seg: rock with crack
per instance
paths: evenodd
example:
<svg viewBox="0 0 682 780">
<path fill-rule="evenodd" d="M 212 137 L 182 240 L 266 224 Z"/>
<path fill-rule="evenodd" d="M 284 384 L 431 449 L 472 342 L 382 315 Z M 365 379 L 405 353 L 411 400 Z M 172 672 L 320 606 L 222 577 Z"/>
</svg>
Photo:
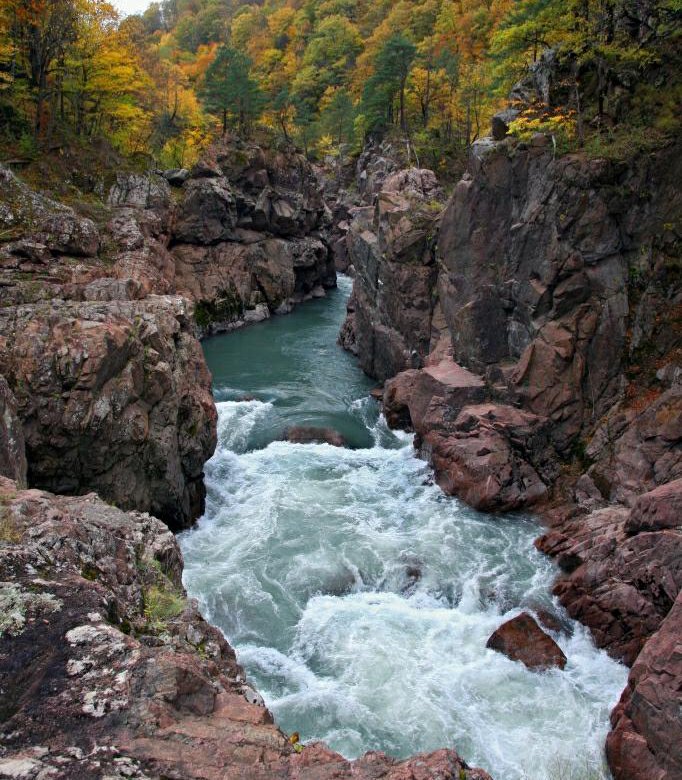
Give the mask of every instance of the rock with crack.
<svg viewBox="0 0 682 780">
<path fill-rule="evenodd" d="M 680 717 L 680 698 L 682 694 L 682 652 L 680 646 L 682 631 L 682 593 L 658 630 L 648 642 L 632 667 L 626 689 L 611 716 L 613 731 L 608 735 L 606 748 L 609 765 L 615 780 L 649 780 L 656 778 L 671 780 L 682 776 L 682 721 Z"/>
<path fill-rule="evenodd" d="M 682 480 L 678 480 L 640 496 L 632 510 L 625 507 L 608 507 L 556 523 L 554 528 L 536 542 L 538 548 L 556 558 L 563 572 L 556 582 L 554 590 L 572 617 L 588 625 L 598 645 L 629 664 L 634 662 L 650 636 L 657 631 L 682 589 L 682 530 L 679 516 L 676 524 L 668 525 L 669 509 L 676 506 L 682 494 Z M 657 517 L 661 517 L 661 528 L 656 527 Z"/>
<path fill-rule="evenodd" d="M 29 466 L 29 483 L 63 493 L 78 493 L 93 490 L 120 506 L 152 511 L 176 529 L 189 525 L 204 509 L 203 465 L 214 450 L 216 439 L 216 411 L 210 391 L 210 378 L 199 343 L 195 340 L 187 302 L 179 297 L 150 296 L 142 301 L 80 302 L 57 301 L 0 310 L 0 366 L 16 396 L 18 415 L 22 421 Z"/>
</svg>

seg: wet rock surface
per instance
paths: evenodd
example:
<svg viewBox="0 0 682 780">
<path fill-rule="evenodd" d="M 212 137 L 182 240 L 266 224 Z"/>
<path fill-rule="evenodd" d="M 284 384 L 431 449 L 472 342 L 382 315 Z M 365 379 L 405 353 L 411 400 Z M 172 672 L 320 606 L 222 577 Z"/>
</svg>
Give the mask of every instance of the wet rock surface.
<svg viewBox="0 0 682 780">
<path fill-rule="evenodd" d="M 643 780 L 650 778 L 676 778 L 682 776 L 682 722 L 679 711 L 682 688 L 682 653 L 679 648 L 682 634 L 682 593 L 656 632 L 649 640 L 633 665 L 627 686 L 611 717 L 613 730 L 608 736 L 606 750 L 614 780 Z"/>
<path fill-rule="evenodd" d="M 295 426 L 287 429 L 284 433 L 284 440 L 293 443 L 303 444 L 316 443 L 325 443 L 337 447 L 343 447 L 347 446 L 347 442 L 341 434 L 331 428 L 327 428 L 300 426 Z"/>
<path fill-rule="evenodd" d="M 0 751 L 0 774 L 11 777 L 96 778 L 280 778 L 319 780 L 330 778 L 459 778 L 489 780 L 486 772 L 469 768 L 452 749 L 398 761 L 373 752 L 351 763 L 318 742 L 297 753 L 285 735 L 273 725 L 271 715 L 245 680 L 233 652 L 220 633 L 202 620 L 194 603 L 186 599 L 181 582 L 182 557 L 174 537 L 160 520 L 139 512 L 126 513 L 105 504 L 94 495 L 70 498 L 35 490 L 19 491 L 14 483 L 0 478 L 0 497 L 13 531 L 0 541 L 0 685 L 2 689 Z"/>
<path fill-rule="evenodd" d="M 501 625 L 491 636 L 487 642 L 486 647 L 502 653 L 512 660 L 521 662 L 531 670 L 543 670 L 555 667 L 563 670 L 567 661 L 566 657 L 557 644 L 550 636 L 543 631 L 533 617 L 529 614 L 524 612 Z"/>
</svg>

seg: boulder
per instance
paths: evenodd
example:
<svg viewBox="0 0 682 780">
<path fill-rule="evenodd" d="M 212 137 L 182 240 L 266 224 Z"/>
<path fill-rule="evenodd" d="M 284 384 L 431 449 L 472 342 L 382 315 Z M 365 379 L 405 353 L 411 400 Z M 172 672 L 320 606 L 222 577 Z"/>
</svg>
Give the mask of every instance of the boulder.
<svg viewBox="0 0 682 780">
<path fill-rule="evenodd" d="M 636 501 L 625 525 L 625 531 L 630 535 L 648 531 L 661 531 L 665 529 L 682 529 L 682 478 L 668 483 L 640 496 Z"/>
<path fill-rule="evenodd" d="M 538 503 L 547 496 L 549 477 L 554 467 L 546 420 L 537 416 L 506 405 L 490 404 L 467 406 L 452 421 L 448 402 L 438 401 L 431 404 L 423 423 L 426 433 L 420 438 L 420 451 L 433 465 L 438 483 L 446 493 L 457 496 L 475 508 L 484 511 L 503 512 L 525 508 Z"/>
<path fill-rule="evenodd" d="M 170 169 L 163 172 L 163 178 L 173 187 L 181 187 L 187 180 L 190 176 L 190 171 L 184 167 L 179 169 Z"/>
<path fill-rule="evenodd" d="M 496 141 L 501 141 L 508 135 L 509 129 L 509 125 L 519 116 L 520 111 L 516 109 L 510 108 L 494 115 L 491 124 L 491 132 L 492 138 Z"/>
<path fill-rule="evenodd" d="M 177 209 L 173 234 L 174 240 L 179 243 L 193 244 L 206 246 L 232 238 L 237 222 L 236 198 L 227 180 L 223 178 L 193 178 L 184 186 L 184 197 Z"/>
<path fill-rule="evenodd" d="M 520 661 L 531 670 L 543 670 L 551 668 L 563 669 L 568 659 L 553 639 L 543 631 L 532 616 L 525 612 L 503 624 L 492 634 L 485 647 L 502 653 L 515 661 Z"/>
<path fill-rule="evenodd" d="M 151 173 L 147 175 L 121 172 L 116 174 L 116 181 L 109 191 L 108 200 L 109 205 L 115 207 L 130 207 L 144 209 L 157 209 L 164 210 L 170 208 L 171 200 L 169 185 L 165 178 Z"/>
</svg>

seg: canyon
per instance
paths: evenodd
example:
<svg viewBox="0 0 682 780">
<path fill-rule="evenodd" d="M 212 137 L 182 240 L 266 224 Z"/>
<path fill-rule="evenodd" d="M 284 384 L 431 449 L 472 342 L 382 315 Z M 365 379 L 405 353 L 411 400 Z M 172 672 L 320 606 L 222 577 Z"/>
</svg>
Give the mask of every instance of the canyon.
<svg viewBox="0 0 682 780">
<path fill-rule="evenodd" d="M 351 763 L 318 743 L 298 750 L 275 725 L 220 632 L 208 624 L 182 590 L 182 554 L 171 532 L 190 527 L 205 507 L 204 465 L 217 447 L 217 417 L 209 373 L 198 339 L 282 314 L 335 286 L 335 262 L 355 275 L 341 342 L 382 386 L 382 406 L 389 426 L 414 431 L 417 453 L 431 464 L 441 489 L 484 511 L 533 510 L 548 526 L 536 547 L 556 559 L 561 571 L 554 590 L 570 615 L 590 628 L 596 644 L 632 667 L 628 684 L 614 713 L 606 751 L 614 780 L 674 779 L 682 774 L 679 710 L 682 565 L 682 373 L 680 366 L 679 196 L 680 156 L 677 143 L 625 163 L 578 154 L 557 156 L 549 137 L 537 134 L 528 142 L 487 138 L 474 143 L 469 168 L 448 199 L 431 171 L 403 168 L 387 149 L 371 149 L 359 160 L 355 193 L 324 198 L 318 172 L 299 154 L 242 143 L 218 144 L 193 170 L 153 174 L 119 173 L 104 208 L 78 210 L 29 189 L 13 172 L 0 167 L 0 228 L 12 237 L 0 247 L 0 548 L 3 727 L 0 774 L 11 777 L 88 777 L 487 778 L 448 749 L 402 761 L 371 753 Z"/>
</svg>

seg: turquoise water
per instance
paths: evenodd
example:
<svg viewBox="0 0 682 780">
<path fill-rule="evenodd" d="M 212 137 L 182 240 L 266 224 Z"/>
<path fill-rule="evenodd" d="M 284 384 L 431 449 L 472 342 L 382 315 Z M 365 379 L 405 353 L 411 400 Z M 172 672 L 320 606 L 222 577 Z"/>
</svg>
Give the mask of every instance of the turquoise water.
<svg viewBox="0 0 682 780">
<path fill-rule="evenodd" d="M 375 748 L 400 757 L 445 746 L 455 747 L 466 760 L 487 769 L 498 780 L 567 780 L 605 777 L 601 755 L 610 711 L 626 682 L 626 670 L 596 649 L 584 629 L 570 620 L 548 595 L 556 570 L 532 545 L 539 528 L 530 518 L 491 516 L 474 511 L 437 489 L 427 465 L 414 457 L 410 436 L 389 432 L 367 392 L 373 386 L 349 355 L 335 344 L 351 283 L 344 278 L 329 298 L 301 306 L 292 314 L 205 342 L 219 413 L 219 447 L 207 466 L 208 510 L 195 528 L 181 536 L 187 590 L 200 601 L 204 615 L 225 632 L 249 676 L 286 732 L 299 731 L 303 740 L 322 739 L 349 758 Z M 553 610 L 568 629 L 555 637 L 568 657 L 567 669 L 535 673 L 484 647 L 489 636 L 502 622 L 525 608 Z M 350 447 L 292 444 L 279 440 L 290 425 L 330 426 L 342 433 Z"/>
</svg>

